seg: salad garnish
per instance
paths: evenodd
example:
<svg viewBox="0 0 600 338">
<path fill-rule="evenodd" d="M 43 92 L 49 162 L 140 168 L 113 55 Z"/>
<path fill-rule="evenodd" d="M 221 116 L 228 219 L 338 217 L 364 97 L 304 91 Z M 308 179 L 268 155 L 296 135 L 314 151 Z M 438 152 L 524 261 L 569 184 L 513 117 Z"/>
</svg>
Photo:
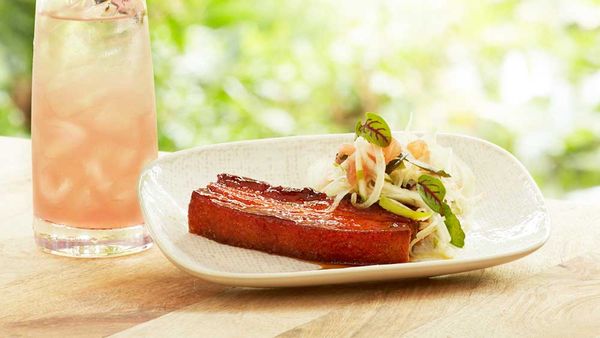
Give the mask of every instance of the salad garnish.
<svg viewBox="0 0 600 338">
<path fill-rule="evenodd" d="M 403 159 L 418 167 L 432 174 L 443 177 L 450 177 L 452 176 L 443 170 L 437 170 L 433 168 L 425 163 L 417 160 L 412 160 L 407 158 Z"/>
<path fill-rule="evenodd" d="M 403 161 L 407 158 L 408 154 L 406 153 L 398 157 L 390 161 L 386 166 L 386 173 L 389 174 L 401 166 L 404 167 L 403 165 Z"/>
<path fill-rule="evenodd" d="M 358 208 L 367 208 L 375 204 L 392 213 L 417 221 L 419 226 L 410 245 L 410 251 L 412 259 L 439 258 L 447 258 L 452 256 L 455 248 L 463 248 L 465 244 L 465 233 L 463 229 L 468 222 L 469 207 L 473 203 L 471 195 L 473 184 L 473 175 L 469 168 L 448 148 L 438 144 L 434 135 L 418 136 L 409 132 L 393 135 L 387 122 L 379 115 L 369 112 L 356 124 L 354 142 L 340 145 L 333 167 L 329 165 L 326 177 L 320 179 L 315 188 L 334 198 L 334 202 L 328 210 L 334 210 L 341 200 L 349 196 L 351 203 Z"/>
<path fill-rule="evenodd" d="M 390 143 L 392 138 L 391 131 L 386 121 L 380 116 L 374 113 L 368 112 L 365 115 L 365 121 L 358 120 L 355 128 L 355 132 L 357 137 L 362 137 L 371 143 L 377 145 L 381 147 L 387 147 Z"/>
<path fill-rule="evenodd" d="M 418 191 L 424 201 L 430 209 L 444 217 L 444 222 L 449 232 L 451 239 L 450 243 L 460 248 L 464 247 L 464 241 L 465 235 L 462 229 L 460 222 L 444 199 L 446 195 L 446 190 L 442 182 L 437 178 L 427 175 L 421 175 L 418 180 Z"/>
</svg>

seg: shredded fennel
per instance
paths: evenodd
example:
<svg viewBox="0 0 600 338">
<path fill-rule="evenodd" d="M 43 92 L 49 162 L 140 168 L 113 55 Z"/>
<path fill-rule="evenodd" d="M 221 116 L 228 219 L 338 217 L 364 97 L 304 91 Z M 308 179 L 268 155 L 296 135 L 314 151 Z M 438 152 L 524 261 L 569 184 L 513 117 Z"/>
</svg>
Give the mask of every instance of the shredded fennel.
<svg viewBox="0 0 600 338">
<path fill-rule="evenodd" d="M 353 143 L 354 151 L 343 162 L 330 166 L 325 176 L 315 188 L 333 198 L 333 204 L 325 211 L 332 212 L 346 196 L 350 195 L 350 201 L 356 208 L 367 208 L 378 202 L 382 196 L 392 199 L 413 210 L 430 212 L 431 208 L 425 203 L 415 186 L 420 176 L 431 173 L 407 161 L 403 161 L 402 165 L 386 174 L 386 148 L 371 144 L 361 137 L 357 137 Z M 394 138 L 400 145 L 402 152 L 407 154 L 411 160 L 418 160 L 437 170 L 442 170 L 450 174 L 450 177 L 439 177 L 446 190 L 445 200 L 464 228 L 468 228 L 468 217 L 476 197 L 473 197 L 474 177 L 469 167 L 448 148 L 438 144 L 435 135 L 425 135 L 421 137 L 411 133 L 401 133 Z M 455 247 L 450 242 L 450 234 L 445 223 L 445 217 L 437 213 L 427 219 L 419 222 L 419 227 L 409 246 L 411 259 L 415 260 L 437 258 L 448 258 L 453 256 Z M 407 149 L 409 144 L 418 140 L 425 141 L 427 154 L 411 154 Z"/>
<path fill-rule="evenodd" d="M 376 177 L 375 184 L 370 193 L 365 201 L 361 203 L 355 204 L 356 207 L 363 208 L 368 208 L 379 200 L 384 184 L 385 178 L 385 162 L 382 148 L 377 147 L 375 151 L 376 161 L 375 169 Z"/>
</svg>

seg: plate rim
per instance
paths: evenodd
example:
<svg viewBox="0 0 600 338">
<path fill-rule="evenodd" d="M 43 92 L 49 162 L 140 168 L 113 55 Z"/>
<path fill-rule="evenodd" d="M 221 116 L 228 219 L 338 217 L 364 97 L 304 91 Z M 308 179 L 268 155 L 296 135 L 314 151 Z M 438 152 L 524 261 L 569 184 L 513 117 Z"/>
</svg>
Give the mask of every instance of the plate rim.
<svg viewBox="0 0 600 338">
<path fill-rule="evenodd" d="M 403 272 L 417 271 L 423 269 L 433 269 L 458 270 L 454 272 L 426 275 L 433 276 L 470 271 L 502 264 L 510 262 L 525 256 L 537 250 L 545 244 L 551 235 L 551 225 L 545 201 L 539 188 L 526 168 L 514 155 L 496 144 L 483 139 L 468 135 L 456 133 L 441 133 L 434 133 L 441 136 L 460 138 L 483 144 L 489 148 L 507 157 L 521 169 L 534 193 L 537 209 L 535 213 L 536 217 L 542 217 L 538 221 L 542 228 L 543 234 L 534 242 L 517 250 L 508 251 L 503 253 L 467 258 L 454 258 L 446 260 L 430 260 L 415 262 L 358 266 L 339 269 L 325 269 L 279 272 L 229 272 L 212 269 L 197 264 L 186 255 L 179 255 L 171 251 L 173 243 L 162 239 L 155 231 L 154 227 L 146 215 L 149 213 L 143 202 L 142 188 L 152 169 L 164 162 L 175 160 L 185 155 L 208 149 L 216 149 L 243 144 L 253 144 L 257 145 L 282 141 L 291 142 L 302 140 L 338 138 L 354 134 L 346 133 L 303 135 L 279 137 L 229 142 L 198 146 L 162 155 L 145 166 L 139 176 L 137 193 L 147 230 L 158 247 L 168 260 L 181 269 L 193 275 L 219 284 L 230 285 L 259 287 L 311 285 L 324 284 L 336 284 L 335 280 L 327 281 L 332 278 L 361 274 L 367 272 Z M 311 276 L 314 280 L 309 282 L 293 283 Z M 425 132 L 409 132 L 417 135 L 430 134 Z M 405 131 L 393 131 L 394 134 L 408 133 Z M 466 269 L 460 269 L 461 266 L 471 266 Z M 386 276 L 382 276 L 381 280 L 391 278 Z"/>
</svg>

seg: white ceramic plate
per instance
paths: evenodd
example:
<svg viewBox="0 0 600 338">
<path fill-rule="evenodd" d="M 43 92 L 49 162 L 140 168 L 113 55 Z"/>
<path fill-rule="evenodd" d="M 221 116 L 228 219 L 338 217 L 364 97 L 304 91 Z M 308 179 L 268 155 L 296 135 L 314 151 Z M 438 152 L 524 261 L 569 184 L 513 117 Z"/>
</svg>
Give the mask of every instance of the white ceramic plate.
<svg viewBox="0 0 600 338">
<path fill-rule="evenodd" d="M 215 180 L 217 174 L 224 172 L 251 177 L 277 185 L 300 187 L 306 186 L 307 168 L 316 161 L 334 158 L 339 143 L 352 141 L 352 134 L 338 135 L 308 136 L 248 141 L 199 147 L 166 155 L 147 166 L 140 178 L 139 197 L 148 229 L 155 242 L 169 260 L 182 269 L 203 279 L 222 284 L 258 287 L 276 287 L 344 283 L 444 275 L 488 267 L 508 262 L 527 255 L 542 246 L 549 236 L 549 220 L 541 193 L 525 168 L 508 152 L 488 142 L 471 137 L 448 134 L 438 134 L 438 143 L 449 147 L 471 167 L 476 176 L 477 190 L 482 196 L 473 218 L 464 249 L 453 259 L 416 262 L 400 264 L 376 265 L 323 270 L 318 265 L 276 255 L 224 245 L 187 232 L 187 208 L 192 191 Z"/>
</svg>

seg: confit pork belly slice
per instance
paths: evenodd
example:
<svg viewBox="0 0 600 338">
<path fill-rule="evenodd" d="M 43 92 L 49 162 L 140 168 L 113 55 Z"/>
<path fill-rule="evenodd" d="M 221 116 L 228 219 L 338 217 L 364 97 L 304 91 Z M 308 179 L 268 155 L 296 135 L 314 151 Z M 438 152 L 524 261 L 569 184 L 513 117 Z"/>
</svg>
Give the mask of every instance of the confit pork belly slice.
<svg viewBox="0 0 600 338">
<path fill-rule="evenodd" d="M 332 213 L 325 210 L 334 202 L 324 194 L 309 188 L 299 189 L 272 186 L 267 183 L 228 174 L 220 174 L 217 181 L 193 192 L 189 206 L 188 219 L 190 232 L 222 243 L 306 260 L 330 263 L 359 265 L 372 264 L 401 263 L 409 261 L 409 244 L 417 225 L 414 221 L 388 212 L 376 205 L 366 209 L 355 208 L 348 200 L 343 200 Z"/>
</svg>

